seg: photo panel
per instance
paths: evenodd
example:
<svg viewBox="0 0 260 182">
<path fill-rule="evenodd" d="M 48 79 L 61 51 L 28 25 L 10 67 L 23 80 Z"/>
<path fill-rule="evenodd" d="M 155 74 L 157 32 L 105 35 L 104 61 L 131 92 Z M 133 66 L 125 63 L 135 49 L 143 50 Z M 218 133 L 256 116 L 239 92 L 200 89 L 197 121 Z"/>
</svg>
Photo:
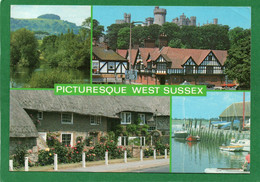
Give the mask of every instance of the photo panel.
<svg viewBox="0 0 260 182">
<path fill-rule="evenodd" d="M 171 168 L 172 172 L 177 173 L 233 173 L 246 174 L 250 173 L 250 137 L 251 115 L 251 105 L 250 92 L 242 92 L 208 92 L 206 97 L 172 97 L 172 138 L 171 159 L 172 163 Z"/>
<path fill-rule="evenodd" d="M 55 84 L 59 83 L 68 84 L 85 84 L 90 83 L 90 76 L 91 40 L 91 6 L 55 5 L 11 5 L 10 10 L 10 88 L 53 88 Z"/>
</svg>

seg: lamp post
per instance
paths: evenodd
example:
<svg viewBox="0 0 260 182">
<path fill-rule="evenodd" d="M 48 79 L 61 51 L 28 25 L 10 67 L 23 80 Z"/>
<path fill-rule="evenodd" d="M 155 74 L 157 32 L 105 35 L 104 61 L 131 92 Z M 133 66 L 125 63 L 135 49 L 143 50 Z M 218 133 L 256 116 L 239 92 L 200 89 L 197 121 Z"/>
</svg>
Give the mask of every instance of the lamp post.
<svg viewBox="0 0 260 182">
<path fill-rule="evenodd" d="M 131 60 L 131 52 L 132 46 L 131 45 L 132 43 L 131 38 L 132 40 L 132 36 L 131 33 L 132 34 L 131 30 L 132 26 L 131 27 L 132 23 L 134 25 L 136 23 L 145 23 L 141 21 L 134 21 L 131 23 L 130 21 L 130 35 L 129 48 L 129 64 L 130 62 L 129 66 L 130 64 L 129 69 L 129 73 L 130 71 L 129 78 L 129 84 L 131 84 L 131 72 L 132 74 L 131 69 L 132 65 Z M 133 70 L 136 70 L 134 68 L 133 66 Z"/>
</svg>

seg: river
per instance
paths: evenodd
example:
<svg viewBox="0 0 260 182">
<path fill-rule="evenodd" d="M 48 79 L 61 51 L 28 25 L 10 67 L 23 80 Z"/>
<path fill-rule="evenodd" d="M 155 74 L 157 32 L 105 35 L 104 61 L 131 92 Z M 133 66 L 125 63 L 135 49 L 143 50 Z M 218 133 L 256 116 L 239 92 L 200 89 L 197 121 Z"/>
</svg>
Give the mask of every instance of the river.
<svg viewBox="0 0 260 182">
<path fill-rule="evenodd" d="M 175 173 L 204 173 L 205 168 L 241 168 L 244 162 L 247 152 L 231 152 L 219 151 L 219 144 L 200 142 L 186 142 L 185 140 L 177 139 L 172 139 L 172 149 L 171 153 L 172 157 L 172 166 L 171 170 Z M 181 125 L 173 126 L 173 131 L 181 129 Z"/>
</svg>

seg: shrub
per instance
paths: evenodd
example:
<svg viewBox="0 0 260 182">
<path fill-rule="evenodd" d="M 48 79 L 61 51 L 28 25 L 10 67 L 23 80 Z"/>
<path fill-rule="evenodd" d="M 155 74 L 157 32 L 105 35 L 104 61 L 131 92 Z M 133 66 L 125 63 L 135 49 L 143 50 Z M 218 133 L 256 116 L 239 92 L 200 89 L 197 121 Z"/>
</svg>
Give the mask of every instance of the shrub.
<svg viewBox="0 0 260 182">
<path fill-rule="evenodd" d="M 28 153 L 26 149 L 26 146 L 18 146 L 15 151 L 15 153 L 13 157 L 14 163 L 14 167 L 20 167 L 24 166 L 25 158 L 25 157 Z"/>
<path fill-rule="evenodd" d="M 153 156 L 153 153 L 154 149 L 150 147 L 148 149 L 147 147 L 144 151 L 144 156 L 149 157 L 149 156 Z"/>
</svg>

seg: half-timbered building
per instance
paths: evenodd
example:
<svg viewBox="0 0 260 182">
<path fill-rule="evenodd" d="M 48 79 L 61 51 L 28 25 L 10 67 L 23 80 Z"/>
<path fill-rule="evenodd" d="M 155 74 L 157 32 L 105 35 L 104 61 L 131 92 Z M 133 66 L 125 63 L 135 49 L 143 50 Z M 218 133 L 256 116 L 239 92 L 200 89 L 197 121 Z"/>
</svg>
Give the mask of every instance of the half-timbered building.
<svg viewBox="0 0 260 182">
<path fill-rule="evenodd" d="M 93 47 L 92 70 L 92 82 L 95 83 L 124 83 L 125 81 L 125 71 L 128 70 L 128 63 L 127 59 L 126 59 L 112 50 L 102 47 L 95 46 Z"/>
<path fill-rule="evenodd" d="M 216 86 L 220 86 L 225 83 L 224 64 L 226 60 L 227 56 L 227 51 L 223 50 L 213 50 L 191 49 L 184 49 L 176 48 L 164 47 L 160 50 L 157 48 L 140 48 L 136 51 L 136 54 L 131 56 L 135 60 L 131 60 L 134 69 L 138 70 L 138 80 L 135 82 L 146 84 L 180 84 L 184 82 L 184 81 L 189 82 L 192 84 L 211 84 Z M 117 50 L 120 55 L 124 50 Z"/>
</svg>

